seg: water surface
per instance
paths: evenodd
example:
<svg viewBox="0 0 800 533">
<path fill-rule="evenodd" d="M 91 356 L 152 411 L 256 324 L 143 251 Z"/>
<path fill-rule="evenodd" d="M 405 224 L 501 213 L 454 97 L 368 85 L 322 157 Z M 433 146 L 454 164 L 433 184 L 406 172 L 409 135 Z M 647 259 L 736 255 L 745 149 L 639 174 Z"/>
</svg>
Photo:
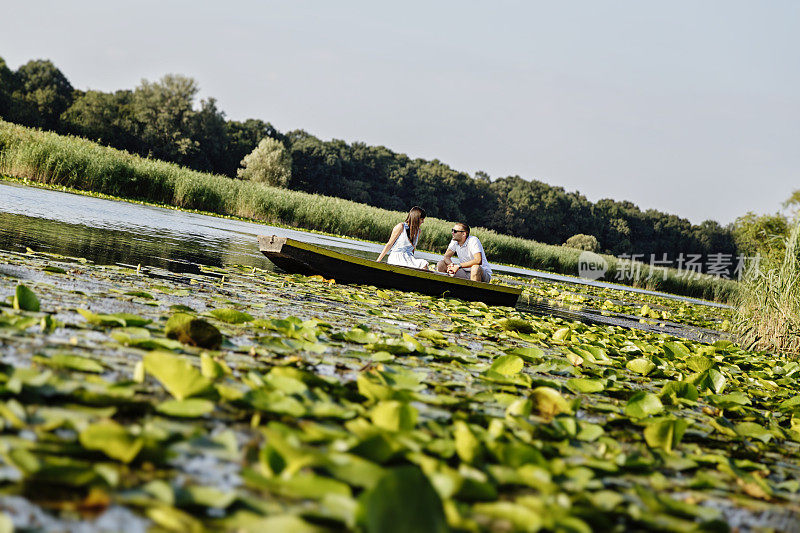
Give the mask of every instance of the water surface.
<svg viewBox="0 0 800 533">
<path fill-rule="evenodd" d="M 272 268 L 271 264 L 258 250 L 256 235 L 276 235 L 304 241 L 363 257 L 375 258 L 382 248 L 381 244 L 324 235 L 316 233 L 182 211 L 31 187 L 9 182 L 0 182 L 0 249 L 23 251 L 28 247 L 35 250 L 86 258 L 101 264 L 124 264 L 156 266 L 174 271 L 197 271 L 197 265 L 223 266 L 233 264 Z M 515 267 L 495 265 L 496 272 L 569 283 L 576 283 L 663 296 L 694 303 L 724 307 L 720 304 L 608 283 Z M 442 256 L 418 251 L 419 256 L 433 262 Z"/>
</svg>

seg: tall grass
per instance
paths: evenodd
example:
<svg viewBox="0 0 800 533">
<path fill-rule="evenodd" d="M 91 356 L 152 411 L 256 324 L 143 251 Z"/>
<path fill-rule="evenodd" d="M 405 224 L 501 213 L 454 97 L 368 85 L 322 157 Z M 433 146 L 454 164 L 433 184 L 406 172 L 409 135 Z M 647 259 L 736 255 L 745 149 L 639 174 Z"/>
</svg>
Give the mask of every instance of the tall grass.
<svg viewBox="0 0 800 533">
<path fill-rule="evenodd" d="M 786 243 L 783 258 L 767 258 L 765 264 L 750 269 L 745 276 L 736 300 L 735 330 L 742 345 L 748 348 L 759 350 L 768 350 L 787 353 L 795 357 L 800 356 L 800 241 L 800 221 L 794 227 Z"/>
<path fill-rule="evenodd" d="M 405 213 L 394 212 L 341 199 L 287 190 L 195 171 L 166 162 L 144 158 L 79 138 L 31 129 L 0 121 L 0 173 L 41 183 L 221 214 L 226 214 L 375 241 L 386 240 L 394 225 L 405 217 Z M 490 230 L 477 228 L 472 232 L 480 238 L 490 260 L 553 272 L 574 275 L 578 273 L 579 250 L 498 234 Z M 642 276 L 637 280 L 624 280 L 620 282 L 687 296 L 727 301 L 735 291 L 736 283 L 708 276 L 686 277 L 671 269 L 664 280 L 661 270 L 651 272 L 647 265 L 642 265 Z M 452 222 L 428 217 L 419 245 L 421 249 L 443 252 L 451 237 Z M 621 267 L 616 258 L 604 255 L 609 267 L 606 278 L 612 280 Z"/>
</svg>

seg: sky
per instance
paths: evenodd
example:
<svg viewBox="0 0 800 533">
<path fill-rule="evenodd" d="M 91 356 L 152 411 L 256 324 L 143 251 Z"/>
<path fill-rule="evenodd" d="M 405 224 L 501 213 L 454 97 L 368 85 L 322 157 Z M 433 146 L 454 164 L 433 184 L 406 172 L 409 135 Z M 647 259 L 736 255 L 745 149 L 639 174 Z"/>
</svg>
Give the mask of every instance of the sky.
<svg viewBox="0 0 800 533">
<path fill-rule="evenodd" d="M 203 98 L 213 96 L 230 119 L 260 118 L 283 131 L 303 129 L 325 140 L 333 138 L 382 145 L 408 156 L 439 160 L 467 173 L 484 171 L 494 178 L 515 175 L 580 192 L 593 201 L 607 197 L 682 216 L 696 223 L 710 218 L 726 225 L 748 211 L 772 214 L 800 183 L 800 3 L 793 0 L 761 2 L 746 0 L 643 2 L 639 0 L 512 1 L 474 2 L 469 0 L 424 2 L 287 1 L 215 2 L 165 0 L 44 2 L 0 0 L 0 54 L 12 69 L 36 57 L 53 60 L 76 88 L 109 91 L 136 87 L 142 79 L 155 80 L 170 72 L 188 75 L 198 80 Z"/>
</svg>

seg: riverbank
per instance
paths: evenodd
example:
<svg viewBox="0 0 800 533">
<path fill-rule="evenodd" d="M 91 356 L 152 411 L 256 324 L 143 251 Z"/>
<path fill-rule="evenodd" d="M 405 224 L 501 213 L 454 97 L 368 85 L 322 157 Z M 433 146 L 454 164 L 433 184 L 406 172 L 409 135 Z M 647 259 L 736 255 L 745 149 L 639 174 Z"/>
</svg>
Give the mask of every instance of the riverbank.
<svg viewBox="0 0 800 533">
<path fill-rule="evenodd" d="M 102 194 L 112 198 L 140 201 L 212 214 L 234 216 L 257 221 L 380 242 L 389 235 L 394 224 L 406 215 L 340 199 L 281 189 L 194 171 L 176 165 L 137 156 L 82 139 L 31 129 L 0 121 L 0 173 L 46 185 Z M 580 251 L 499 234 L 476 227 L 473 232 L 481 239 L 488 255 L 496 261 L 549 272 L 572 275 L 577 274 Z M 686 276 L 673 269 L 653 269 L 642 263 L 640 278 L 634 279 L 623 278 L 622 283 L 680 295 L 718 301 L 730 301 L 736 289 L 736 282 L 708 276 Z M 450 228 L 453 222 L 430 218 L 426 222 L 420 245 L 421 249 L 442 250 L 450 240 Z M 608 265 L 606 277 L 613 278 L 627 267 L 612 256 L 603 256 Z"/>
</svg>

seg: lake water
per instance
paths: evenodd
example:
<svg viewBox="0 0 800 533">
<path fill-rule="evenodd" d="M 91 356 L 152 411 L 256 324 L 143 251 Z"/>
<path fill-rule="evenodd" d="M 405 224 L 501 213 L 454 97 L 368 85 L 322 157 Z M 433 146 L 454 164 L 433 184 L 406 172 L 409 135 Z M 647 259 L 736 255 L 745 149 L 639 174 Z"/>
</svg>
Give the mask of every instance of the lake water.
<svg viewBox="0 0 800 533">
<path fill-rule="evenodd" d="M 261 234 L 285 236 L 364 257 L 375 258 L 383 246 L 379 244 L 248 222 L 192 213 L 171 209 L 110 200 L 25 186 L 8 182 L 0 182 L 0 249 L 24 251 L 26 247 L 39 251 L 86 258 L 101 264 L 123 264 L 156 266 L 173 271 L 197 271 L 197 264 L 220 266 L 234 264 L 271 268 L 271 263 L 259 252 L 256 236 Z M 671 297 L 689 302 L 724 307 L 718 304 L 602 282 L 597 282 L 521 268 L 496 265 L 494 271 L 570 283 L 579 283 Z M 428 253 L 417 253 L 421 257 L 433 261 L 442 256 Z"/>
</svg>

